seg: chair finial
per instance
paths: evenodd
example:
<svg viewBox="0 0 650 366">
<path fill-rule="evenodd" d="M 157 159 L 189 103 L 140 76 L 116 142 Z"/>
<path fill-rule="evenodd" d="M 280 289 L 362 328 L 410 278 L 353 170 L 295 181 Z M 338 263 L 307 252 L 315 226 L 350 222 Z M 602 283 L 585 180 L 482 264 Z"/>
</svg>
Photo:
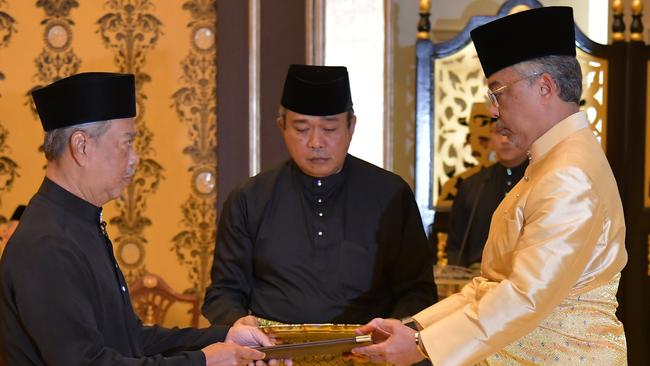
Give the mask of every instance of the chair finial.
<svg viewBox="0 0 650 366">
<path fill-rule="evenodd" d="M 613 42 L 620 42 L 625 41 L 625 24 L 623 18 L 623 4 L 621 0 L 614 0 L 612 7 L 613 20 L 612 27 L 612 38 Z"/>
<path fill-rule="evenodd" d="M 643 33 L 644 27 L 641 19 L 643 14 L 643 5 L 642 1 L 638 0 L 634 0 L 632 3 L 632 21 L 630 29 L 631 33 L 630 38 L 631 41 L 639 42 L 643 42 Z"/>
<path fill-rule="evenodd" d="M 430 16 L 430 0 L 420 0 L 420 9 L 419 13 L 420 17 L 417 28 L 418 32 L 417 35 L 417 39 L 430 39 L 430 35 L 431 27 L 429 16 Z"/>
</svg>

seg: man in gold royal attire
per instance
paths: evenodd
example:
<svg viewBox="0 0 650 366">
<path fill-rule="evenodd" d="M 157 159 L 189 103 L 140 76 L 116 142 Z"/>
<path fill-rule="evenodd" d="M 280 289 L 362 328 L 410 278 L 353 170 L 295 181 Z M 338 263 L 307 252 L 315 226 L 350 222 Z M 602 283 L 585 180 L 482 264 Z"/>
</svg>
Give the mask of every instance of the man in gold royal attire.
<svg viewBox="0 0 650 366">
<path fill-rule="evenodd" d="M 488 82 L 491 112 L 498 120 L 500 131 L 514 143 L 529 150 L 530 162 L 524 176 L 499 205 L 493 216 L 481 267 L 481 276 L 475 278 L 458 293 L 412 316 L 421 330 L 417 332 L 392 319 L 376 319 L 359 329 L 360 333 L 371 333 L 381 343 L 353 350 L 374 360 L 400 364 L 413 363 L 427 356 L 435 366 L 462 365 L 571 365 L 576 364 L 627 365 L 625 336 L 622 324 L 614 316 L 617 306 L 616 295 L 620 274 L 627 260 L 623 211 L 615 179 L 600 145 L 591 130 L 586 115 L 577 108 L 581 92 L 581 71 L 575 56 L 574 22 L 571 7 L 547 7 L 522 12 L 499 19 L 475 29 L 471 35 Z"/>
</svg>

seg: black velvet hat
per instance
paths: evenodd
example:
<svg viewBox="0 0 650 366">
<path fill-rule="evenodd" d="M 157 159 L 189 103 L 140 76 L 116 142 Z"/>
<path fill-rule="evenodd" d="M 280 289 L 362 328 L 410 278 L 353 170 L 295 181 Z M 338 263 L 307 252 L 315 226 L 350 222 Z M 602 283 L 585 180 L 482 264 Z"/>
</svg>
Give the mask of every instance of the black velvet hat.
<svg viewBox="0 0 650 366">
<path fill-rule="evenodd" d="M 287 109 L 302 114 L 316 116 L 325 116 L 337 114 L 348 111 L 352 109 L 352 102 L 347 68 L 339 66 L 325 66 L 297 65 L 290 65 L 284 86 L 281 105 Z"/>
<path fill-rule="evenodd" d="M 42 88 L 33 91 L 32 96 L 42 124 L 45 131 L 91 122 L 134 117 L 136 113 L 135 92 L 135 85 L 134 74 L 124 74 L 97 72 L 87 72 L 78 74 L 64 78 Z"/>
<path fill-rule="evenodd" d="M 486 78 L 500 70 L 518 63 L 540 57 L 552 55 L 576 56 L 575 35 L 572 7 L 541 7 L 509 15 L 476 28 L 470 32 Z"/>
</svg>

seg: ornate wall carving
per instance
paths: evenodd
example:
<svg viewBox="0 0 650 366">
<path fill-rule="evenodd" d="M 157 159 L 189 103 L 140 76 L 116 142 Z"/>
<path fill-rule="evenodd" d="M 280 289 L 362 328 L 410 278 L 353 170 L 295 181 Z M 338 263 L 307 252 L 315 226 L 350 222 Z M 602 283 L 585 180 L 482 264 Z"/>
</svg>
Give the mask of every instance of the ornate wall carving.
<svg viewBox="0 0 650 366">
<path fill-rule="evenodd" d="M 32 90 L 43 86 L 67 76 L 77 73 L 81 65 L 82 61 L 76 54 L 72 47 L 73 27 L 75 24 L 70 15 L 72 9 L 80 6 L 77 0 L 38 0 L 35 6 L 43 8 L 47 17 L 40 22 L 44 26 L 43 36 L 44 46 L 39 55 L 34 61 L 36 66 L 37 72 L 34 76 L 39 83 L 32 88 L 26 96 L 27 102 L 32 108 L 33 113 L 36 117 L 36 112 L 33 106 L 30 94 Z"/>
<path fill-rule="evenodd" d="M 217 160 L 216 149 L 217 141 L 216 104 L 216 68 L 215 61 L 216 0 L 193 0 L 183 3 L 183 9 L 190 11 L 191 19 L 187 25 L 191 47 L 187 55 L 180 65 L 182 70 L 181 87 L 173 95 L 174 106 L 178 120 L 187 126 L 189 144 L 182 151 L 192 160 L 189 169 L 191 173 L 190 185 L 192 189 L 190 195 L 181 206 L 183 217 L 181 224 L 183 229 L 173 237 L 173 248 L 180 263 L 188 269 L 188 276 L 193 288 L 188 289 L 203 296 L 209 280 L 211 262 L 216 240 L 216 170 Z"/>
<path fill-rule="evenodd" d="M 15 179 L 19 176 L 18 171 L 18 164 L 14 161 L 10 155 L 11 151 L 7 143 L 9 131 L 0 119 L 0 207 L 2 204 L 2 197 L 5 192 L 10 190 L 13 186 Z M 0 0 L 0 48 L 8 47 L 15 32 L 17 32 L 15 19 L 10 14 L 5 11 L 7 4 L 5 0 Z M 0 82 L 5 79 L 4 73 L 0 69 Z M 6 222 L 7 217 L 0 215 L 0 223 Z M 3 96 L 0 88 L 0 98 Z"/>
<path fill-rule="evenodd" d="M 136 74 L 136 97 L 138 113 L 135 121 L 138 134 L 135 143 L 135 148 L 140 157 L 140 162 L 133 179 L 123 196 L 115 201 L 118 215 L 110 219 L 109 223 L 117 228 L 118 234 L 113 234 L 116 256 L 128 281 L 132 282 L 144 269 L 145 247 L 148 242 L 144 232 L 145 228 L 152 224 L 151 218 L 146 214 L 148 198 L 155 193 L 163 176 L 163 166 L 154 159 L 154 151 L 152 145 L 153 133 L 145 121 L 146 110 L 144 102 L 147 98 L 144 88 L 146 84 L 152 81 L 151 76 L 144 69 L 147 53 L 155 47 L 162 33 L 162 22 L 152 13 L 154 6 L 150 0 L 109 0 L 104 3 L 109 12 L 103 15 L 97 22 L 99 34 L 105 47 L 113 52 L 113 61 L 119 72 Z"/>
</svg>

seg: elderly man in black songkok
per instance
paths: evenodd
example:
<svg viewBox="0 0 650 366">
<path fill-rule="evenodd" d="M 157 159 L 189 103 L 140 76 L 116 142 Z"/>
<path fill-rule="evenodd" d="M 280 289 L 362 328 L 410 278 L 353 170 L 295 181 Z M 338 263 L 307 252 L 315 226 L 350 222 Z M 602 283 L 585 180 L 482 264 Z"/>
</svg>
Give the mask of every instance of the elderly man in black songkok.
<svg viewBox="0 0 650 366">
<path fill-rule="evenodd" d="M 47 160 L 45 179 L 25 210 L 15 234 L 11 237 L 0 263 L 0 332 L 5 359 L 9 365 L 226 365 L 244 365 L 264 357 L 263 353 L 234 343 L 250 345 L 271 345 L 269 340 L 258 328 L 243 326 L 234 327 L 216 326 L 204 329 L 167 329 L 156 326 L 143 326 L 133 310 L 124 278 L 113 255 L 113 250 L 101 217 L 102 205 L 118 197 L 133 177 L 139 159 L 132 145 L 136 134 L 134 119 L 136 112 L 134 75 L 99 73 L 83 73 L 62 79 L 32 93 L 45 133 L 44 149 Z"/>
<path fill-rule="evenodd" d="M 493 215 L 481 265 L 481 276 L 475 278 L 458 293 L 413 316 L 422 328 L 419 333 L 405 327 L 395 320 L 375 319 L 359 332 L 374 332 L 374 339 L 384 341 L 355 351 L 377 361 L 405 364 L 417 361 L 428 355 L 436 366 L 469 365 L 567 365 L 574 364 L 627 365 L 624 328 L 616 316 L 616 294 L 621 272 L 627 261 L 623 210 L 616 182 L 601 146 L 592 131 L 586 114 L 578 109 L 582 87 L 582 74 L 576 57 L 573 13 L 570 7 L 550 7 L 529 10 L 504 17 L 474 29 L 471 34 L 487 80 L 491 115 L 498 119 L 497 128 L 515 145 L 529 151 L 530 161 L 524 176 L 502 201 Z"/>
</svg>

